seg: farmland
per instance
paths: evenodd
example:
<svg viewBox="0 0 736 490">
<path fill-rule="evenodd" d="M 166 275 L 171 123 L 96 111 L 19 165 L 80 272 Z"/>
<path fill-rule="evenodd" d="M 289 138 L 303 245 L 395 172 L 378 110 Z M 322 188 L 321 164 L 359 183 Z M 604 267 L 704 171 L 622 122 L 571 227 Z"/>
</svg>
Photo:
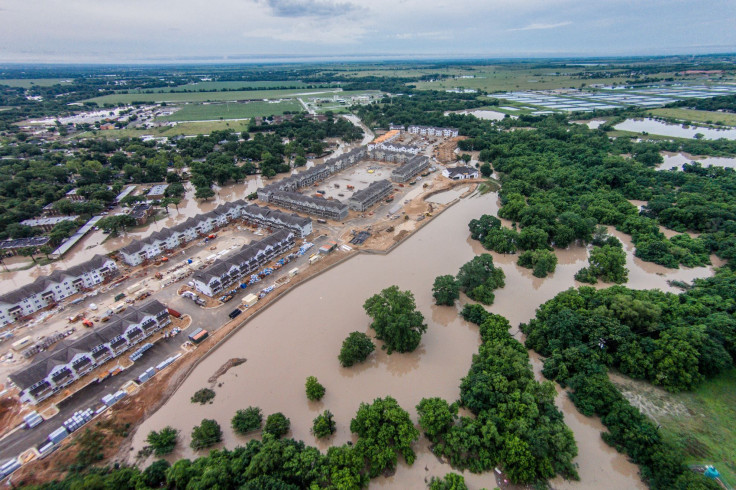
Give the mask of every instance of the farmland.
<svg viewBox="0 0 736 490">
<path fill-rule="evenodd" d="M 471 73 L 465 76 L 471 76 L 475 78 L 456 78 L 417 83 L 417 88 L 431 90 L 462 88 L 481 90 L 489 92 L 516 90 L 541 90 L 561 88 L 578 88 L 582 85 L 601 84 L 619 84 L 624 82 L 627 78 L 621 77 L 586 79 L 579 78 L 576 74 L 583 70 L 565 70 L 566 74 L 559 74 L 552 68 L 514 69 L 488 67 Z"/>
<path fill-rule="evenodd" d="M 186 104 L 179 110 L 170 116 L 160 118 L 169 121 L 204 121 L 220 119 L 241 119 L 274 115 L 281 115 L 287 112 L 293 112 L 302 111 L 303 107 L 298 101 L 292 99 L 284 101 L 272 102 L 257 101 L 245 103 L 218 103 Z"/>
<path fill-rule="evenodd" d="M 114 94 L 89 99 L 88 102 L 94 102 L 100 105 L 109 104 L 129 104 L 135 102 L 142 102 L 146 103 L 157 102 L 175 103 L 180 102 L 205 102 L 272 99 L 293 98 L 301 96 L 314 96 L 323 95 L 330 96 L 340 92 L 340 89 L 319 89 L 311 90 L 287 89 L 285 90 L 263 90 L 241 91 L 207 92 L 185 92 Z"/>
<path fill-rule="evenodd" d="M 14 87 L 30 88 L 34 86 L 38 86 L 47 87 L 55 85 L 55 84 L 70 83 L 70 80 L 66 79 L 52 78 L 46 78 L 32 79 L 0 79 L 0 85 L 4 85 Z"/>
<path fill-rule="evenodd" d="M 306 83 L 299 81 L 221 81 L 217 82 L 213 81 L 204 81 L 195 83 L 164 88 L 155 90 L 158 92 L 197 92 L 203 91 L 207 92 L 229 90 L 235 91 L 240 90 L 267 89 L 302 89 L 306 87 Z"/>
<path fill-rule="evenodd" d="M 222 120 L 219 121 L 183 122 L 174 126 L 166 126 L 150 129 L 126 129 L 79 133 L 73 138 L 87 138 L 91 137 L 115 139 L 127 137 L 133 138 L 148 135 L 159 137 L 163 136 L 170 137 L 181 135 L 185 136 L 202 134 L 207 135 L 214 131 L 231 129 L 236 132 L 246 131 L 248 127 L 248 120 L 236 120 L 232 121 Z"/>
</svg>

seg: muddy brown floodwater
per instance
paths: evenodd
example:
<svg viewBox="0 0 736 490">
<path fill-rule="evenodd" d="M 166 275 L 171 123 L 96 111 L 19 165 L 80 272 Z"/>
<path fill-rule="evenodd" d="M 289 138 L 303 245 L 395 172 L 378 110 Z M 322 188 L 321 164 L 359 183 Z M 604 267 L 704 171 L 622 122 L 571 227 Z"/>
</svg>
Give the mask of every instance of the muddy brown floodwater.
<svg viewBox="0 0 736 490">
<path fill-rule="evenodd" d="M 497 194 L 464 198 L 387 255 L 361 254 L 296 288 L 233 335 L 195 368 L 186 383 L 155 413 L 143 423 L 134 436 L 131 462 L 150 431 L 171 425 L 181 431 L 180 444 L 171 459 L 197 456 L 189 448 L 191 429 L 204 418 L 215 418 L 223 428 L 225 447 L 232 448 L 250 439 L 235 435 L 229 423 L 236 410 L 252 405 L 261 407 L 265 415 L 280 411 L 291 419 L 291 437 L 326 450 L 329 445 L 354 440 L 348 426 L 361 403 L 391 394 L 416 419 L 416 406 L 423 397 L 439 396 L 453 401 L 459 397 L 459 380 L 466 374 L 480 341 L 477 327 L 460 319 L 457 308 L 433 306 L 430 288 L 436 275 L 457 273 L 460 266 L 484 249 L 469 237 L 467 222 L 485 213 L 497 213 Z M 366 298 L 393 284 L 414 292 L 419 310 L 424 314 L 429 328 L 415 353 L 387 355 L 379 349 L 365 364 L 341 369 L 336 358 L 344 338 L 352 331 L 371 332 L 362 305 Z M 516 257 L 493 255 L 506 274 L 506 287 L 496 292 L 496 303 L 488 310 L 508 317 L 512 324 L 512 334 L 521 339 L 517 325 L 532 318 L 537 307 L 563 290 L 576 286 L 573 276 L 587 262 L 587 248 L 578 247 L 556 252 L 560 260 L 556 273 L 545 279 L 534 278 L 529 270 L 515 266 Z M 638 468 L 602 441 L 600 420 L 580 415 L 563 392 L 556 400 L 577 440 L 580 482 L 553 481 L 555 488 L 645 488 L 638 476 Z M 423 437 L 417 444 L 417 460 L 411 468 L 401 462 L 395 476 L 371 480 L 371 486 L 393 488 L 426 488 L 425 479 L 446 474 L 452 468 L 433 457 Z M 710 267 L 684 271 L 646 270 L 629 257 L 633 287 L 668 289 L 667 278 L 687 279 L 712 275 Z M 189 399 L 228 359 L 247 358 L 247 363 L 233 367 L 220 377 L 212 405 L 191 404 Z M 337 433 L 326 444 L 309 434 L 313 418 L 327 408 L 332 411 L 337 421 Z M 305 377 L 315 375 L 327 390 L 322 402 L 308 402 L 304 390 Z M 494 474 L 465 474 L 469 488 L 496 487 Z M 531 352 L 532 365 L 540 380 L 541 361 Z"/>
</svg>

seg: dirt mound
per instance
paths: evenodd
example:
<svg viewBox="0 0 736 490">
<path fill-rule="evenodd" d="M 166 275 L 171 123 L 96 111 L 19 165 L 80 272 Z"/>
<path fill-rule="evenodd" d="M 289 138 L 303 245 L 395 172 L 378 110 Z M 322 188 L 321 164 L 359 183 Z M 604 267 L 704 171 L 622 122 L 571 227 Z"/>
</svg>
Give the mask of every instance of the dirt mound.
<svg viewBox="0 0 736 490">
<path fill-rule="evenodd" d="M 239 366 L 248 360 L 244 358 L 231 358 L 216 371 L 207 381 L 213 384 L 216 383 L 219 377 L 223 375 L 230 369 L 233 367 Z"/>
<path fill-rule="evenodd" d="M 4 433 L 18 425 L 22 419 L 21 411 L 22 409 L 22 405 L 17 397 L 6 396 L 0 400 L 0 434 Z"/>
</svg>

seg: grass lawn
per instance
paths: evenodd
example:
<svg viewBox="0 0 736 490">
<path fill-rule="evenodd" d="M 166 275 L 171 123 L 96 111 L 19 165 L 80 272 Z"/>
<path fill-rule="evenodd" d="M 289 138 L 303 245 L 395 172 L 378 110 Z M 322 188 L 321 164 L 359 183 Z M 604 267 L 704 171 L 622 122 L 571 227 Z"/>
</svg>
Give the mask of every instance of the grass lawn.
<svg viewBox="0 0 736 490">
<path fill-rule="evenodd" d="M 160 119 L 170 121 L 202 121 L 222 119 L 240 119 L 274 115 L 281 115 L 287 112 L 298 112 L 304 110 L 302 105 L 297 101 L 293 99 L 276 103 L 257 101 L 246 103 L 217 103 L 189 104 L 185 105 L 179 110 L 170 116 L 166 116 Z"/>
<path fill-rule="evenodd" d="M 131 129 L 113 130 L 81 133 L 72 137 L 74 139 L 95 137 L 99 138 L 116 139 L 126 137 L 142 137 L 145 135 L 150 135 L 156 137 L 165 136 L 170 137 L 180 135 L 207 135 L 216 130 L 223 130 L 232 129 L 236 132 L 247 131 L 249 120 L 230 121 L 224 120 L 222 121 L 194 122 L 184 122 L 172 127 L 165 127 L 150 129 Z"/>
<path fill-rule="evenodd" d="M 44 87 L 51 86 L 61 83 L 68 83 L 68 79 L 51 78 L 47 79 L 43 78 L 44 79 L 0 79 L 0 85 L 5 85 L 15 87 L 29 88 L 35 85 Z"/>
<path fill-rule="evenodd" d="M 292 98 L 298 97 L 302 94 L 316 94 L 314 95 L 305 95 L 305 97 L 321 95 L 334 95 L 340 89 L 287 89 L 285 90 L 263 90 L 241 91 L 211 92 L 186 92 L 113 94 L 94 98 L 87 100 L 102 105 L 106 103 L 113 104 L 129 104 L 136 101 L 145 102 L 197 102 L 220 101 L 235 101 Z"/>
<path fill-rule="evenodd" d="M 663 434 L 669 439 L 680 445 L 689 455 L 688 464 L 713 464 L 723 476 L 724 480 L 732 487 L 736 487 L 736 367 L 704 383 L 694 392 L 677 394 L 672 397 L 686 406 L 691 412 L 691 416 L 666 416 L 659 419 Z"/>
<path fill-rule="evenodd" d="M 683 121 L 688 121 L 711 124 L 720 123 L 731 126 L 736 126 L 736 114 L 687 109 L 683 108 L 663 108 L 649 111 L 649 114 L 659 117 L 671 118 Z"/>
</svg>

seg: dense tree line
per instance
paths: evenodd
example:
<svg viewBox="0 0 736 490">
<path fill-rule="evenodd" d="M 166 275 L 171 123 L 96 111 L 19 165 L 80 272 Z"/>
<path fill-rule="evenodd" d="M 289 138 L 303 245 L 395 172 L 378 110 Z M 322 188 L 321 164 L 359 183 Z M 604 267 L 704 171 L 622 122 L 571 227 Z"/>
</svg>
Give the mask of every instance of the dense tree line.
<svg viewBox="0 0 736 490">
<path fill-rule="evenodd" d="M 470 410 L 475 417 L 458 417 L 458 406 L 438 398 L 423 399 L 417 407 L 420 425 L 432 444 L 432 450 L 436 455 L 446 458 L 456 469 L 468 469 L 473 472 L 489 471 L 499 464 L 513 483 L 527 483 L 542 482 L 559 474 L 567 478 L 578 478 L 572 460 L 577 454 L 577 448 L 571 431 L 564 423 L 562 414 L 554 405 L 555 389 L 551 382 L 539 383 L 535 380 L 525 348 L 509 334 L 509 323 L 504 317 L 486 312 L 480 305 L 466 305 L 462 313 L 464 318 L 479 325 L 482 343 L 472 362 L 468 375 L 461 382 L 460 405 Z"/>
<path fill-rule="evenodd" d="M 684 99 L 669 104 L 665 107 L 685 107 L 699 110 L 710 111 L 736 112 L 736 95 L 726 95 L 722 96 L 703 99 Z"/>
<path fill-rule="evenodd" d="M 474 234 L 490 249 L 506 253 L 529 247 L 536 249 L 545 232 L 547 245 L 565 247 L 575 241 L 590 242 L 596 224 L 612 225 L 632 235 L 637 257 L 669 267 L 705 265 L 709 263 L 709 252 L 727 258 L 734 254 L 732 237 L 736 229 L 736 172 L 729 169 L 714 168 L 704 169 L 697 165 L 686 166 L 684 172 L 655 171 L 651 167 L 657 163 L 661 147 L 619 139 L 612 141 L 601 131 L 592 131 L 581 125 L 568 124 L 563 117 L 554 116 L 523 123 L 534 125 L 535 131 L 491 131 L 463 142 L 480 152 L 481 159 L 492 161 L 495 169 L 501 173 L 501 208 L 499 216 L 518 224 L 521 229 L 518 235 L 494 225 L 481 226 Z M 659 229 L 659 224 L 681 232 L 691 230 L 704 234 L 696 240 L 682 234 L 668 240 Z M 640 213 L 627 199 L 647 200 L 648 204 Z M 532 228 L 525 246 L 521 241 L 526 228 Z M 508 125 L 521 124 L 520 120 L 504 122 Z M 623 157 L 624 152 L 633 156 L 628 159 Z"/>
<path fill-rule="evenodd" d="M 657 291 L 638 291 L 619 286 L 600 291 L 587 287 L 561 293 L 540 307 L 535 318 L 520 327 L 527 336 L 526 345 L 546 357 L 542 374 L 572 388 L 571 398 L 579 410 L 586 415 L 598 415 L 609 430 L 602 435 L 605 441 L 630 457 L 641 467 L 642 475 L 652 488 L 718 488 L 715 484 L 690 471 L 685 465 L 683 451 L 665 442 L 657 427 L 626 400 L 608 378 L 606 369 L 613 368 L 631 377 L 646 379 L 671 391 L 689 390 L 695 387 L 704 379 L 715 375 L 732 366 L 736 355 L 736 322 L 733 316 L 735 309 L 736 275 L 728 269 L 721 269 L 715 277 L 695 281 L 693 287 L 678 295 Z"/>
<path fill-rule="evenodd" d="M 732 296 L 736 290 L 736 274 L 724 268 L 715 277 L 696 281 L 692 288 L 679 295 L 653 290 L 632 290 L 619 286 L 600 291 L 587 287 L 562 293 L 539 308 L 536 318 L 520 328 L 527 334 L 527 346 L 548 357 L 547 365 L 563 372 L 573 363 L 585 359 L 615 368 L 633 378 L 646 379 L 671 391 L 690 390 L 704 379 L 716 375 L 732 365 L 736 351 L 736 323 L 732 317 L 734 310 Z"/>
<path fill-rule="evenodd" d="M 47 490 L 61 490 L 81 488 L 147 489 L 165 487 L 170 488 L 275 489 L 326 488 L 357 489 L 367 486 L 370 479 L 395 469 L 400 456 L 410 465 L 416 460 L 413 446 L 419 435 L 407 412 L 392 397 L 376 398 L 372 403 L 362 403 L 349 427 L 357 436 L 357 443 L 330 447 L 325 454 L 303 442 L 281 437 L 289 431 L 289 419 L 280 413 L 269 415 L 264 428 L 262 440 L 251 440 L 245 445 L 232 450 L 214 450 L 194 460 L 182 459 L 171 465 L 161 459 L 142 471 L 136 467 L 91 467 L 89 463 L 82 466 L 83 470 L 69 472 L 64 480 L 46 483 L 32 488 Z M 206 419 L 193 430 L 192 447 L 199 450 L 220 441 L 222 434 L 219 426 L 215 421 Z M 261 413 L 256 406 L 237 412 L 232 424 L 241 434 L 261 426 Z M 152 432 L 149 438 L 158 451 L 169 452 L 176 444 L 176 431 L 168 427 L 158 432 Z M 327 437 L 336 430 L 332 412 L 325 411 L 315 419 L 313 429 L 317 437 Z"/>
<path fill-rule="evenodd" d="M 480 127 L 493 127 L 489 121 L 483 121 L 472 116 L 457 114 L 443 115 L 447 111 L 456 111 L 497 104 L 498 100 L 478 100 L 478 94 L 461 94 L 433 91 L 413 91 L 410 97 L 386 97 L 382 100 L 371 104 L 354 107 L 355 112 L 367 126 L 387 128 L 390 123 L 399 124 L 417 124 L 458 128 L 462 134 L 475 134 Z"/>
</svg>

